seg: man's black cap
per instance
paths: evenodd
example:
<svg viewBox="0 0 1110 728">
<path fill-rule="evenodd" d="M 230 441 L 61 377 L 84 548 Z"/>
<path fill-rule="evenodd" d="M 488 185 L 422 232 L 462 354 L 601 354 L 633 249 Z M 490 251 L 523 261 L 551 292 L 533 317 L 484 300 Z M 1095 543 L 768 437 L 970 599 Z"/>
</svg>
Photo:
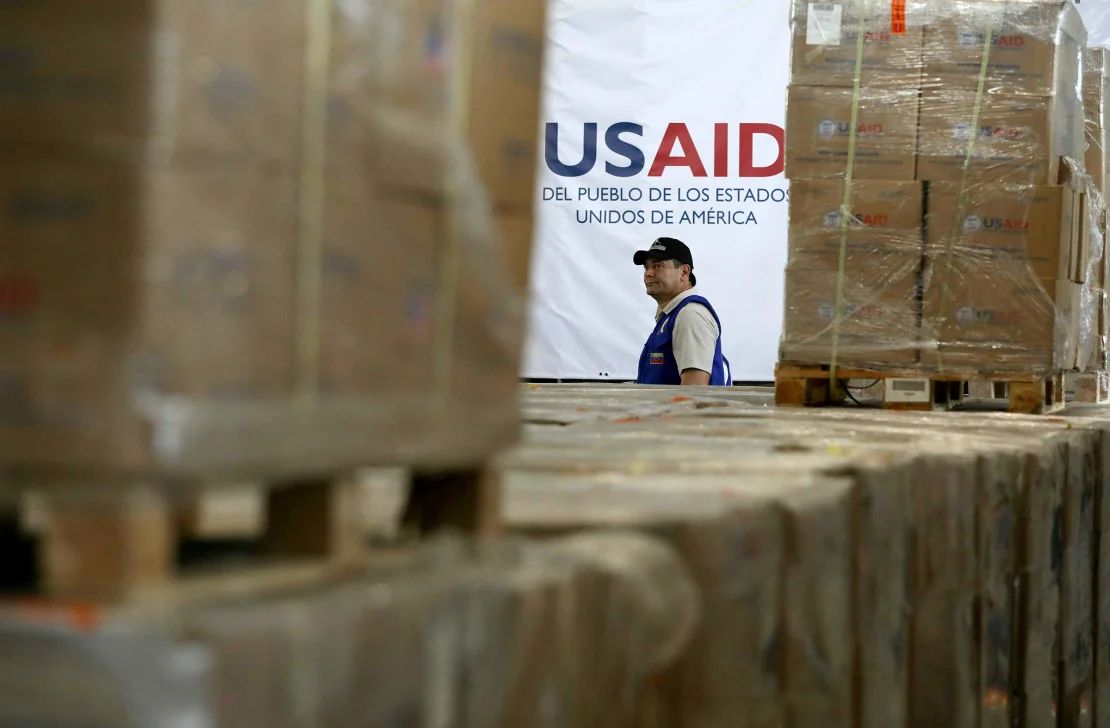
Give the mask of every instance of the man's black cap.
<svg viewBox="0 0 1110 728">
<path fill-rule="evenodd" d="M 675 238 L 662 237 L 655 240 L 647 250 L 641 250 L 636 252 L 633 259 L 635 265 L 642 266 L 647 259 L 664 260 L 675 260 L 680 263 L 690 265 L 691 269 L 690 279 L 691 285 L 696 285 L 696 279 L 693 273 L 693 261 L 691 251 L 685 243 Z"/>
</svg>

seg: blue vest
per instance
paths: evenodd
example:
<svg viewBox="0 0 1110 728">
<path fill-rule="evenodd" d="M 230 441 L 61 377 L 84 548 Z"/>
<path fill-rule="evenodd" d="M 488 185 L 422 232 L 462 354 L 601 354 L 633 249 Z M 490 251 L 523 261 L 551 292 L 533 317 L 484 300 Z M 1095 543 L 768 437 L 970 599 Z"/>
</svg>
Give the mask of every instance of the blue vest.
<svg viewBox="0 0 1110 728">
<path fill-rule="evenodd" d="M 678 315 L 686 305 L 693 303 L 701 304 L 708 310 L 721 330 L 720 320 L 712 307 L 704 297 L 694 295 L 682 300 L 672 311 L 660 317 L 646 343 L 640 358 L 637 384 L 656 384 L 677 385 L 681 383 L 681 375 L 674 356 L 672 336 L 674 323 Z M 713 362 L 709 385 L 731 386 L 732 382 L 727 361 L 722 354 L 721 337 L 719 333 L 715 343 Z"/>
</svg>

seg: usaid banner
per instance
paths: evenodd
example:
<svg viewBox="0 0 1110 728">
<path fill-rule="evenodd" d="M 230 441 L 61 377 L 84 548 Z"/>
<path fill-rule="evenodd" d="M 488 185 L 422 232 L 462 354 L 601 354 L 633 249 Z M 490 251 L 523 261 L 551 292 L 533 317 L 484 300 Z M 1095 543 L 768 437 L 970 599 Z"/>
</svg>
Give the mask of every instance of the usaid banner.
<svg viewBox="0 0 1110 728">
<path fill-rule="evenodd" d="M 782 322 L 782 270 L 785 264 L 788 185 L 783 176 L 783 130 L 789 58 L 789 2 L 779 0 L 551 0 L 546 77 L 529 338 L 523 377 L 632 380 L 642 346 L 654 323 L 655 303 L 643 293 L 642 272 L 632 264 L 632 254 L 661 236 L 679 237 L 692 248 L 699 290 L 710 299 L 722 320 L 725 352 L 736 380 L 771 380 Z"/>
</svg>

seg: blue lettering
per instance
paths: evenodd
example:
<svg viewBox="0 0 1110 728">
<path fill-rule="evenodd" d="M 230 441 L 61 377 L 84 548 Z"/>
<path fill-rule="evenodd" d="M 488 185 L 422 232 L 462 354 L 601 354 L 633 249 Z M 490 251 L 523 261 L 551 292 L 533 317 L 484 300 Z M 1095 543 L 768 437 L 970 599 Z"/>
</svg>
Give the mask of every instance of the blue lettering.
<svg viewBox="0 0 1110 728">
<path fill-rule="evenodd" d="M 636 176 L 641 173 L 645 165 L 645 156 L 642 150 L 632 144 L 621 139 L 620 134 L 627 133 L 643 137 L 643 129 L 642 125 L 629 122 L 620 122 L 611 126 L 606 133 L 606 144 L 610 150 L 628 159 L 630 164 L 626 166 L 619 166 L 606 162 L 606 172 L 612 176 L 624 178 Z"/>
<path fill-rule="evenodd" d="M 547 123 L 545 133 L 545 159 L 548 167 L 554 174 L 564 177 L 582 177 L 591 171 L 595 165 L 597 157 L 597 145 L 598 127 L 597 123 L 585 123 L 584 128 L 584 145 L 582 160 L 574 165 L 567 165 L 560 162 L 558 149 L 559 129 L 558 123 Z"/>
</svg>

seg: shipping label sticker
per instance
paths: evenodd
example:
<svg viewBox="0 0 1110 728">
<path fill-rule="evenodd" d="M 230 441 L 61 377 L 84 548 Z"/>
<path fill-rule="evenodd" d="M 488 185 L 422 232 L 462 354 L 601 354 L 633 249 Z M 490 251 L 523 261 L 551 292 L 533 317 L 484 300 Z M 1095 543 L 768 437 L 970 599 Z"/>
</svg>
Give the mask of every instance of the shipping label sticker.
<svg viewBox="0 0 1110 728">
<path fill-rule="evenodd" d="M 809 3 L 808 8 L 806 41 L 808 45 L 841 45 L 842 5 L 830 3 Z"/>
<path fill-rule="evenodd" d="M 891 31 L 892 35 L 903 35 L 907 32 L 906 23 L 906 0 L 891 0 Z"/>
</svg>

